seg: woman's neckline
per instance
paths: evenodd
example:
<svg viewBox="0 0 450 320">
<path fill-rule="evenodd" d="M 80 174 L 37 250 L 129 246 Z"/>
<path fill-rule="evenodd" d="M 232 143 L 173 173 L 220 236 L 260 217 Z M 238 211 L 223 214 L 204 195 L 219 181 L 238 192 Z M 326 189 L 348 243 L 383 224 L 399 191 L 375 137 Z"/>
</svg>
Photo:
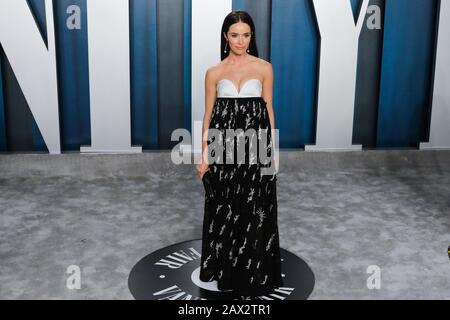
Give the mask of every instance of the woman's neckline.
<svg viewBox="0 0 450 320">
<path fill-rule="evenodd" d="M 219 83 L 223 81 L 228 81 L 230 82 L 237 93 L 239 95 L 244 87 L 247 83 L 254 80 L 260 82 L 262 85 L 262 81 L 256 78 L 252 78 L 247 80 L 241 85 L 239 89 L 236 87 L 233 81 L 227 78 L 222 78 L 224 79 L 221 79 L 217 82 Z"/>
</svg>

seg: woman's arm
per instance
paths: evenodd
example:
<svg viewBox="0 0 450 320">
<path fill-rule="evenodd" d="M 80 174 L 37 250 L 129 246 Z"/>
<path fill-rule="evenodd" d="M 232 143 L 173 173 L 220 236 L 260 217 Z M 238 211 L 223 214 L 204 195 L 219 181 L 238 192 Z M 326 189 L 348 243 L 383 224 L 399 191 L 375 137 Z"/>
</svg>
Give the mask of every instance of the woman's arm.
<svg viewBox="0 0 450 320">
<path fill-rule="evenodd" d="M 272 129 L 271 133 L 272 147 L 272 155 L 276 155 L 277 150 L 275 144 L 275 119 L 274 115 L 272 99 L 273 95 L 273 84 L 274 76 L 273 67 L 271 63 L 267 62 L 267 64 L 264 69 L 263 93 L 262 94 L 263 99 L 266 101 L 267 105 L 266 105 L 269 117 L 270 124 Z"/>
<path fill-rule="evenodd" d="M 273 79 L 274 77 L 273 72 L 273 68 L 271 63 L 267 62 L 267 66 L 265 68 L 264 72 L 263 91 L 262 96 L 265 101 L 266 101 L 267 105 L 267 109 L 269 114 L 269 118 L 272 130 L 273 129 L 275 129 L 274 115 L 273 108 L 272 98 L 273 96 Z"/>
<path fill-rule="evenodd" d="M 216 98 L 216 87 L 213 66 L 206 71 L 205 78 L 205 111 L 203 119 L 202 136 L 202 162 L 208 163 L 207 144 L 207 131 L 209 127 L 212 113 L 213 106 Z"/>
</svg>

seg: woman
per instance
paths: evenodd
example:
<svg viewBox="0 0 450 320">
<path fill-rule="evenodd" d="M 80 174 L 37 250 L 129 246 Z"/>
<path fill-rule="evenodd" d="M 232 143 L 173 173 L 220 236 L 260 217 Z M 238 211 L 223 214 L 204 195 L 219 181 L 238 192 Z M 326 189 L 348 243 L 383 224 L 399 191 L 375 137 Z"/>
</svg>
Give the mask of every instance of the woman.
<svg viewBox="0 0 450 320">
<path fill-rule="evenodd" d="M 272 101 L 273 70 L 271 64 L 258 57 L 255 38 L 255 28 L 251 17 L 245 11 L 234 11 L 225 18 L 222 28 L 222 62 L 208 69 L 205 76 L 206 108 L 203 123 L 202 156 L 196 168 L 200 180 L 208 170 L 214 192 L 214 196 L 205 198 L 200 279 L 207 282 L 216 280 L 218 289 L 225 291 L 231 290 L 239 296 L 259 296 L 273 292 L 274 288 L 282 286 L 281 265 L 277 219 L 276 171 L 277 165 L 273 158 L 274 135 L 271 129 L 275 128 Z M 245 164 L 236 154 L 244 148 L 237 145 L 243 142 L 238 133 L 239 128 L 251 136 L 245 135 Z M 210 135 L 211 129 L 217 130 L 224 135 L 213 140 Z M 259 150 L 256 163 L 253 153 L 247 151 L 255 147 L 257 143 Z M 224 151 L 213 149 L 210 144 L 214 141 L 222 145 Z M 236 137 L 226 135 L 229 129 L 235 130 Z M 210 162 L 214 155 L 216 161 Z M 268 169 L 276 167 L 271 171 L 263 171 Z M 261 159 L 271 160 L 265 162 Z"/>
</svg>

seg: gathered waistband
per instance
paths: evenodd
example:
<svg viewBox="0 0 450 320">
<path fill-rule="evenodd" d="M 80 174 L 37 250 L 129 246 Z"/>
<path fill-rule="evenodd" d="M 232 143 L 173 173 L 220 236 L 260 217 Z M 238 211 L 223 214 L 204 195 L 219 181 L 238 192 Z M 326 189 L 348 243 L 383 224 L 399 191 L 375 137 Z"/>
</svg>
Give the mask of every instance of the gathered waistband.
<svg viewBox="0 0 450 320">
<path fill-rule="evenodd" d="M 242 101 L 251 100 L 256 101 L 254 100 L 260 101 L 266 103 L 266 102 L 263 97 L 260 97 L 257 96 L 253 97 L 217 97 L 216 100 L 225 100 L 223 101 L 232 100 L 237 100 Z"/>
<path fill-rule="evenodd" d="M 231 105 L 230 102 L 233 103 L 233 102 L 242 105 L 242 104 L 247 105 L 252 102 L 258 104 L 262 105 L 265 107 L 267 106 L 267 102 L 261 97 L 254 96 L 256 97 L 217 97 L 215 102 L 214 105 Z"/>
</svg>

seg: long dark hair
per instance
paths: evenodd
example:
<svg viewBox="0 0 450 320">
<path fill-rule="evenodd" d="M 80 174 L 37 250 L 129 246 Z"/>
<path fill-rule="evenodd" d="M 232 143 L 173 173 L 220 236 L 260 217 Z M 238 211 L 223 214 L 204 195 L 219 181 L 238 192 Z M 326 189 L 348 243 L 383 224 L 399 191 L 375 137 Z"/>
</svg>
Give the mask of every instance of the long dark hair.
<svg viewBox="0 0 450 320">
<path fill-rule="evenodd" d="M 229 55 L 231 47 L 227 46 L 227 50 L 228 51 L 224 52 L 226 44 L 226 39 L 223 34 L 229 32 L 229 27 L 235 23 L 242 22 L 247 24 L 250 26 L 252 34 L 251 39 L 248 50 L 250 54 L 254 56 L 259 57 L 257 47 L 256 45 L 255 28 L 253 21 L 250 15 L 245 11 L 233 11 L 225 17 L 222 27 L 221 34 L 221 60 L 223 60 Z"/>
</svg>

